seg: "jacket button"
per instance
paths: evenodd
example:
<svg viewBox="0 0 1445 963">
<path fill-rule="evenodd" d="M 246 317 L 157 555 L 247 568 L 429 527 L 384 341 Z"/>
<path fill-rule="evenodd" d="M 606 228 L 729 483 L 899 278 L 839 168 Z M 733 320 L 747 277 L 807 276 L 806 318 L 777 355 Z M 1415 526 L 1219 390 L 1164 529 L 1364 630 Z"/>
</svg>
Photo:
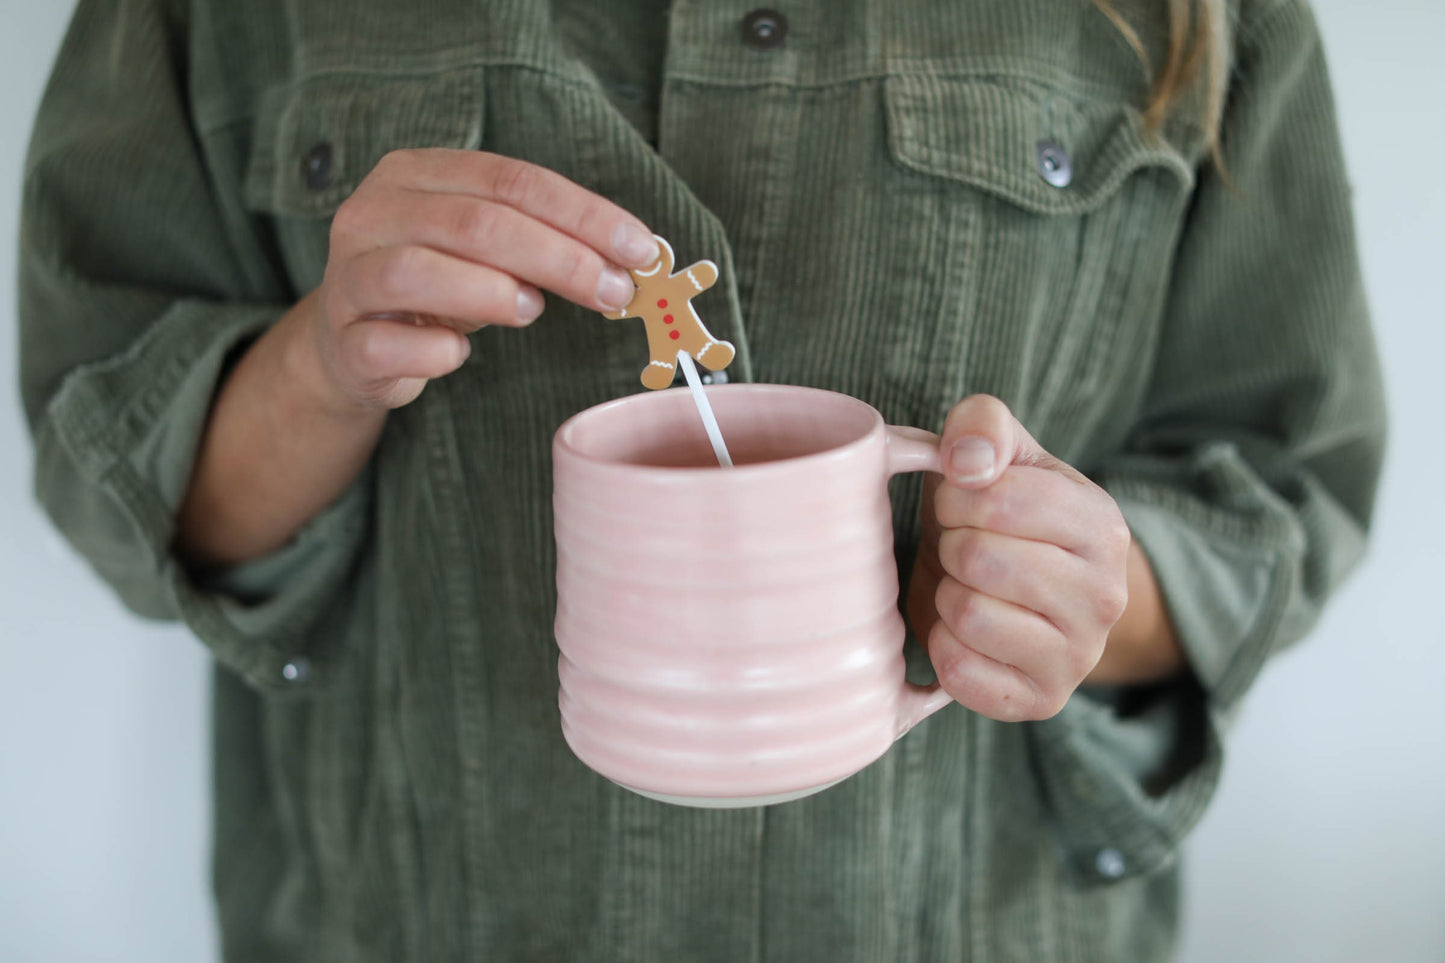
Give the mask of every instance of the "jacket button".
<svg viewBox="0 0 1445 963">
<path fill-rule="evenodd" d="M 1043 179 L 1056 188 L 1066 188 L 1072 181 L 1072 160 L 1067 151 L 1058 143 L 1051 141 L 1041 141 L 1036 145 L 1038 170 Z"/>
<path fill-rule="evenodd" d="M 311 666 L 309 660 L 302 656 L 297 656 L 283 665 L 280 671 L 282 679 L 287 683 L 293 685 L 302 685 L 309 681 L 311 674 Z"/>
<path fill-rule="evenodd" d="M 745 45 L 755 50 L 768 51 L 783 47 L 788 31 L 788 20 L 782 13 L 771 9 L 758 9 L 747 14 L 741 22 L 742 38 Z"/>
<path fill-rule="evenodd" d="M 1116 849 L 1111 847 L 1102 849 L 1096 854 L 1095 867 L 1099 875 L 1108 879 L 1120 879 L 1125 873 L 1126 867 L 1123 855 Z"/>
<path fill-rule="evenodd" d="M 302 160 L 302 173 L 307 189 L 318 192 L 330 185 L 333 179 L 333 149 L 331 143 L 322 141 L 316 144 L 308 150 Z"/>
</svg>

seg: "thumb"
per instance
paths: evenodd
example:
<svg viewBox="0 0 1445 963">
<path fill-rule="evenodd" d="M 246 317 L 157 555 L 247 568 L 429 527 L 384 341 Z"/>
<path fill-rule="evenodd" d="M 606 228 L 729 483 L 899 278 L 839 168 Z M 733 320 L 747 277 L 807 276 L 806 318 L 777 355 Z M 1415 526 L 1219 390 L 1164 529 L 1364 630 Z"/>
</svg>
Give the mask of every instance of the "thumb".
<svg viewBox="0 0 1445 963">
<path fill-rule="evenodd" d="M 1000 399 L 986 394 L 976 394 L 962 401 L 951 410 L 944 427 L 941 446 L 942 464 L 948 482 L 957 487 L 972 489 L 984 488 L 993 483 L 1010 464 L 1018 463 L 1052 469 L 1064 466 L 1039 445 Z"/>
</svg>

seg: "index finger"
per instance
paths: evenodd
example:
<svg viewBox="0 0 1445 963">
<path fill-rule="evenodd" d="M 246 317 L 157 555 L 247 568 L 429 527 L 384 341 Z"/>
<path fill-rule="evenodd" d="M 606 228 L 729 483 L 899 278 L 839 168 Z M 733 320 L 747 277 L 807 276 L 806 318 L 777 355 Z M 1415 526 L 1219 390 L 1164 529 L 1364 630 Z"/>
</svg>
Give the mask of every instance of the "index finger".
<svg viewBox="0 0 1445 963">
<path fill-rule="evenodd" d="M 552 170 L 525 161 L 485 152 L 436 148 L 400 152 L 394 163 L 404 165 L 409 183 L 419 189 L 443 193 L 466 194 L 500 202 L 572 236 L 621 266 L 646 267 L 655 262 L 661 252 L 651 231 L 642 221 L 621 207 Z"/>
</svg>

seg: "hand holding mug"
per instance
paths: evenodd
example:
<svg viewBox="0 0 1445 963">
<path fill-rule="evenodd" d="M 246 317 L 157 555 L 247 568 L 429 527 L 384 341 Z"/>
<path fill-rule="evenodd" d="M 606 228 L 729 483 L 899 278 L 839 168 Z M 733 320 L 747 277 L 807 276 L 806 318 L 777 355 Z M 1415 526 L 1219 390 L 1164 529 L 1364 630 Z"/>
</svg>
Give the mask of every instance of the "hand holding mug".
<svg viewBox="0 0 1445 963">
<path fill-rule="evenodd" d="M 1110 494 L 1043 449 L 998 398 L 977 394 L 956 405 L 946 422 L 941 449 L 944 479 L 929 475 L 925 483 L 922 544 L 909 592 L 908 615 L 916 634 L 925 644 L 943 689 L 968 708 L 1000 721 L 1039 720 L 1056 714 L 1101 658 L 1111 629 L 1124 613 L 1128 599 L 1127 569 L 1132 535 Z"/>
</svg>

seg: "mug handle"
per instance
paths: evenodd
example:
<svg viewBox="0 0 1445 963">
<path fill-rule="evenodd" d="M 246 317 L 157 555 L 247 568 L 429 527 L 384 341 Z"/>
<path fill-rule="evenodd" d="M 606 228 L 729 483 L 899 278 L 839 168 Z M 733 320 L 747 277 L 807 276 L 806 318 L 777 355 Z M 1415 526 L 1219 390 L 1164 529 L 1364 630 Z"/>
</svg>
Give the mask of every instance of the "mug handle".
<svg viewBox="0 0 1445 963">
<path fill-rule="evenodd" d="M 900 473 L 922 471 L 941 474 L 940 436 L 922 429 L 890 425 L 886 427 L 887 447 L 887 471 L 890 478 Z M 925 718 L 954 701 L 938 682 L 925 686 L 915 684 L 903 679 L 899 701 L 895 739 L 900 738 Z"/>
</svg>

